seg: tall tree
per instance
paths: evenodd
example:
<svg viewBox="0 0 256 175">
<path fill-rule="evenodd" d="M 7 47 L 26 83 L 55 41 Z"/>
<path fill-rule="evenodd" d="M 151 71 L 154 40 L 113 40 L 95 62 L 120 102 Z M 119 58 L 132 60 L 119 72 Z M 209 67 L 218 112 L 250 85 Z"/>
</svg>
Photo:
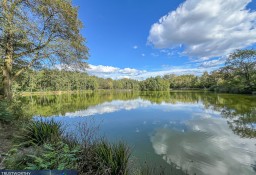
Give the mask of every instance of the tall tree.
<svg viewBox="0 0 256 175">
<path fill-rule="evenodd" d="M 237 51 L 231 54 L 226 62 L 226 69 L 228 69 L 233 75 L 238 76 L 241 78 L 241 83 L 245 84 L 246 85 L 245 89 L 249 91 L 252 91 L 255 86 L 255 77 L 252 77 L 256 75 L 256 50 L 237 50 Z"/>
<path fill-rule="evenodd" d="M 72 6 L 71 1 L 67 0 L 0 0 L 0 66 L 2 72 L 2 76 L 4 92 L 5 97 L 11 100 L 12 96 L 11 89 L 13 81 L 25 71 L 32 67 L 39 66 L 47 66 L 56 64 L 63 65 L 73 65 L 77 68 L 82 68 L 86 67 L 86 61 L 88 54 L 88 50 L 84 44 L 85 40 L 79 32 L 83 24 L 78 19 L 77 8 Z M 19 67 L 19 69 L 14 69 L 15 65 Z"/>
</svg>

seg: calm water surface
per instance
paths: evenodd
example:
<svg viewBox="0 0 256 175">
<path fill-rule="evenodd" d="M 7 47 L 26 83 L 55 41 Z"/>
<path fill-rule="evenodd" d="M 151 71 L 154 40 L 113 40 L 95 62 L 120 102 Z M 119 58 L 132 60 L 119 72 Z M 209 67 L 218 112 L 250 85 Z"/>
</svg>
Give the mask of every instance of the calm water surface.
<svg viewBox="0 0 256 175">
<path fill-rule="evenodd" d="M 218 94 L 207 92 L 188 92 L 183 91 L 175 92 L 121 92 L 103 91 L 95 93 L 68 94 L 55 96 L 36 96 L 23 98 L 28 110 L 32 116 L 40 116 L 51 117 L 68 125 L 70 130 L 76 130 L 78 122 L 79 123 L 93 118 L 96 123 L 100 123 L 100 133 L 112 141 L 123 140 L 133 147 L 133 155 L 137 160 L 142 162 L 146 160 L 156 165 L 163 165 L 172 169 L 176 166 L 175 172 L 183 173 L 181 169 L 186 170 L 190 174 L 227 175 L 245 175 L 256 174 L 256 96 L 223 94 Z"/>
</svg>

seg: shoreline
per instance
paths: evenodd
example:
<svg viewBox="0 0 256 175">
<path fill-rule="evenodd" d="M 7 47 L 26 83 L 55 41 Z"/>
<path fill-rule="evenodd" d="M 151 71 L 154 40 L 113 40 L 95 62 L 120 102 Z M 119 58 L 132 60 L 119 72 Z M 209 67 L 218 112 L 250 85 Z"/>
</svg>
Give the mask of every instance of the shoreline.
<svg viewBox="0 0 256 175">
<path fill-rule="evenodd" d="M 182 88 L 178 89 L 170 89 L 167 91 L 145 91 L 126 89 L 106 89 L 88 90 L 83 90 L 65 91 L 46 91 L 28 92 L 20 92 L 19 94 L 24 97 L 29 96 L 37 96 L 54 95 L 68 94 L 85 93 L 89 93 L 107 91 L 125 92 L 130 92 L 134 91 L 139 92 L 208 92 L 225 94 L 229 94 L 246 95 L 256 95 L 256 92 L 248 93 L 234 93 L 222 92 L 212 91 L 208 89 L 202 89 L 196 88 L 198 89 L 192 88 Z M 0 96 L 1 98 L 1 94 Z"/>
<path fill-rule="evenodd" d="M 89 90 L 83 90 L 81 91 L 46 91 L 30 92 L 21 92 L 20 95 L 23 96 L 32 96 L 37 95 L 35 96 L 46 95 L 55 95 L 68 94 L 83 93 L 90 93 L 95 91 Z"/>
</svg>

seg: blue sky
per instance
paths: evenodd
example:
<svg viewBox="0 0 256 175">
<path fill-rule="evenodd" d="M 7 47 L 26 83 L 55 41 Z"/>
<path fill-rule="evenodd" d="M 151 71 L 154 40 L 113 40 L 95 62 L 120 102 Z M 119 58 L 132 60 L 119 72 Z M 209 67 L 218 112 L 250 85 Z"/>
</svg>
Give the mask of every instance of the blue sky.
<svg viewBox="0 0 256 175">
<path fill-rule="evenodd" d="M 73 4 L 79 7 L 79 19 L 83 22 L 84 26 L 81 32 L 87 41 L 86 45 L 90 50 L 90 56 L 88 62 L 90 66 L 87 73 L 106 78 L 125 78 L 144 79 L 148 77 L 173 73 L 178 74 L 200 74 L 205 71 L 211 71 L 216 69 L 223 65 L 228 54 L 237 49 L 250 48 L 255 48 L 256 38 L 256 4 L 255 0 L 188 0 L 152 0 L 148 1 L 128 0 L 74 0 Z"/>
</svg>

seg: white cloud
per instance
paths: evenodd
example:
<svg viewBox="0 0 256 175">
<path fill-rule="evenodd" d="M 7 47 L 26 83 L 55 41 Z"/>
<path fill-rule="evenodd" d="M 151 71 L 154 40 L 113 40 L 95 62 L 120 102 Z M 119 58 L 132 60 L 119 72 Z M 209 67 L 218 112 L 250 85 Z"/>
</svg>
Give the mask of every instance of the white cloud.
<svg viewBox="0 0 256 175">
<path fill-rule="evenodd" d="M 198 68 L 184 67 L 186 66 L 178 67 L 174 67 L 170 66 L 163 68 L 165 70 L 154 71 L 150 71 L 142 70 L 131 68 L 121 68 L 109 66 L 97 65 L 99 66 L 93 65 L 89 65 L 90 68 L 87 69 L 88 74 L 97 76 L 99 77 L 117 79 L 128 78 L 140 80 L 143 80 L 150 77 L 162 76 L 168 74 L 175 74 L 179 75 L 184 74 L 190 74 L 199 75 L 201 74 L 205 71 L 212 71 L 214 67 L 204 66 L 202 66 Z"/>
<path fill-rule="evenodd" d="M 145 54 L 143 53 L 142 52 L 141 56 L 145 57 Z"/>
<path fill-rule="evenodd" d="M 148 72 L 144 70 L 140 70 L 132 68 L 121 68 L 110 66 L 96 65 L 92 65 L 90 64 L 88 69 L 87 70 L 88 74 L 97 76 L 105 78 L 121 79 L 122 78 L 133 78 L 146 72 Z"/>
<path fill-rule="evenodd" d="M 185 49 L 183 53 L 189 56 L 199 58 L 201 57 L 205 59 L 215 57 L 226 55 L 232 52 L 236 49 L 244 48 L 253 44 L 256 42 L 256 12 L 246 9 L 246 6 L 253 0 L 213 0 L 209 1 L 203 0 L 187 0 L 175 10 L 171 12 L 167 15 L 162 17 L 159 22 L 152 25 L 148 39 L 149 43 L 152 43 L 155 47 L 160 48 L 181 47 Z"/>
<path fill-rule="evenodd" d="M 138 72 L 138 70 L 130 68 L 126 68 L 122 69 L 118 72 L 125 74 L 133 74 Z"/>
<path fill-rule="evenodd" d="M 138 47 L 139 46 L 135 45 L 134 44 L 133 49 L 138 49 Z"/>
<path fill-rule="evenodd" d="M 87 70 L 92 73 L 94 72 L 96 73 L 100 73 L 98 72 L 103 73 L 113 73 L 119 70 L 119 68 L 114 67 L 110 66 L 106 66 L 100 65 L 97 66 L 93 65 L 90 64 L 88 69 Z"/>
</svg>

